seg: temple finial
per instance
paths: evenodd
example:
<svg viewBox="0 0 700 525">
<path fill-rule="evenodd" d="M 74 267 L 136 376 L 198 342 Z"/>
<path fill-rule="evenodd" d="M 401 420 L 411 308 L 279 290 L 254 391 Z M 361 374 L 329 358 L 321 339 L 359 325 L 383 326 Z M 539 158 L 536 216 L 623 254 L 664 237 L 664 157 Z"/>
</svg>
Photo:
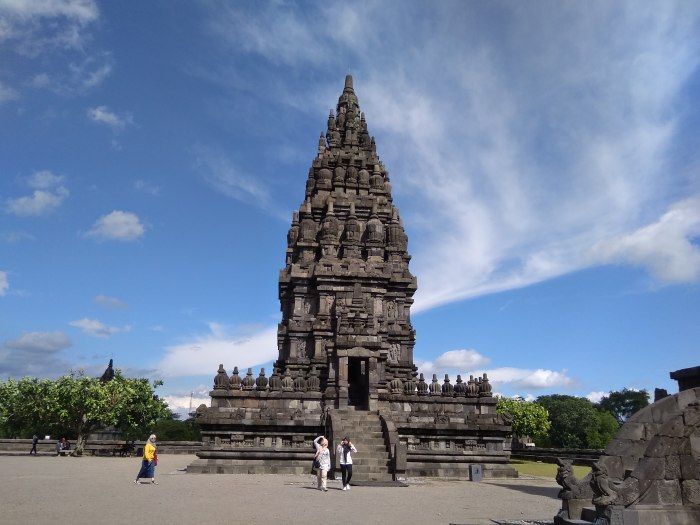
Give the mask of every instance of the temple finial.
<svg viewBox="0 0 700 525">
<path fill-rule="evenodd" d="M 352 75 L 346 75 L 345 80 L 345 89 L 354 90 L 353 85 L 353 80 Z"/>
</svg>

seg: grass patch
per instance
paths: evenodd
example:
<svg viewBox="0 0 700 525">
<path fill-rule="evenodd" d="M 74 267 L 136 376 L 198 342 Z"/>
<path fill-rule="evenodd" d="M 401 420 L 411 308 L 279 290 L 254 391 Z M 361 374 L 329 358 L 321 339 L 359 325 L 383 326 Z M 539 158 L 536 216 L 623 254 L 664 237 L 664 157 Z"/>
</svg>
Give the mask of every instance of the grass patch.
<svg viewBox="0 0 700 525">
<path fill-rule="evenodd" d="M 537 462 L 513 459 L 509 464 L 518 471 L 519 475 L 528 476 L 534 476 L 554 479 L 557 472 L 558 465 L 550 463 Z M 583 478 L 591 471 L 591 467 L 573 465 L 573 468 L 575 476 L 579 479 Z"/>
</svg>

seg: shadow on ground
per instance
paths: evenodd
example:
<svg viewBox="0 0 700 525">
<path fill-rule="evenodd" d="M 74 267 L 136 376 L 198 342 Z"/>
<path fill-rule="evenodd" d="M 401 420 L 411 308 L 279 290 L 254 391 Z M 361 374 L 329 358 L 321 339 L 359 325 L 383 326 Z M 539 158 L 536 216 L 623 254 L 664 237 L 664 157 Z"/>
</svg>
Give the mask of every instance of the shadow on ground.
<svg viewBox="0 0 700 525">
<path fill-rule="evenodd" d="M 550 497 L 556 500 L 560 488 L 532 486 L 511 484 L 505 484 L 499 483 L 498 486 L 521 492 L 527 494 L 538 496 Z"/>
</svg>

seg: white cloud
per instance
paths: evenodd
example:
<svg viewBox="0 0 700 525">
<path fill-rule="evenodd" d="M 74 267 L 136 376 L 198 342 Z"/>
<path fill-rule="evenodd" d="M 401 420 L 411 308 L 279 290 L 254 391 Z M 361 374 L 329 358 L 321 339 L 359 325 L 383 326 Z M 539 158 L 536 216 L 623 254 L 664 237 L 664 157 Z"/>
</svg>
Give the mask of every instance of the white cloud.
<svg viewBox="0 0 700 525">
<path fill-rule="evenodd" d="M 34 191 L 32 195 L 7 200 L 6 210 L 10 213 L 19 216 L 40 216 L 51 212 L 60 206 L 69 194 L 68 190 L 64 188 L 58 188 L 54 192 L 50 192 L 39 190 Z"/>
<path fill-rule="evenodd" d="M 511 389 L 545 389 L 568 388 L 576 386 L 576 381 L 566 375 L 566 371 L 559 372 L 545 369 L 521 369 L 509 367 L 502 367 L 489 370 L 478 371 L 475 375 L 487 374 L 491 383 L 497 386 L 503 386 L 507 384 Z"/>
<path fill-rule="evenodd" d="M 413 60 L 410 69 L 403 62 L 382 69 L 369 67 L 354 85 L 371 130 L 387 137 L 377 146 L 390 172 L 401 175 L 403 194 L 397 194 L 414 247 L 412 271 L 421 278 L 414 311 L 421 311 L 444 303 L 533 284 L 601 263 L 604 257 L 591 258 L 591 248 L 607 238 L 624 239 L 649 223 L 660 222 L 669 195 L 679 186 L 693 192 L 689 182 L 670 175 L 678 122 L 670 108 L 680 103 L 686 82 L 697 69 L 697 53 L 692 23 L 681 20 L 673 5 L 653 14 L 651 9 L 626 10 L 611 33 L 610 7 L 601 6 L 583 13 L 574 7 L 548 12 L 543 7 L 506 13 L 509 35 L 496 41 L 488 34 L 489 20 L 459 41 L 453 31 L 465 31 L 448 18 L 455 9 L 437 7 L 435 15 L 445 26 L 422 50 L 410 49 L 423 60 Z M 655 245 L 634 237 L 622 254 L 611 249 L 608 261 L 645 265 L 656 278 L 667 281 L 698 280 L 697 247 L 690 242 L 690 221 L 674 228 L 672 237 Z M 427 59 L 456 44 L 464 47 L 464 61 L 455 60 L 436 86 L 437 62 Z M 388 46 L 398 37 L 389 30 L 383 34 Z"/>
<path fill-rule="evenodd" d="M 600 240 L 590 251 L 592 260 L 604 263 L 625 263 L 645 267 L 659 280 L 669 282 L 689 282 L 696 281 L 700 275 L 700 248 L 693 241 L 700 233 L 700 196 L 676 203 L 654 223 L 627 234 L 615 238 Z"/>
<path fill-rule="evenodd" d="M 1 81 L 0 82 L 0 105 L 4 103 L 15 99 L 19 96 L 16 90 L 8 86 Z M 0 41 L 2 40 L 0 37 Z"/>
<path fill-rule="evenodd" d="M 231 160 L 221 153 L 200 145 L 192 149 L 195 157 L 195 167 L 204 180 L 218 192 L 228 197 L 247 203 L 251 202 L 264 207 L 268 204 L 270 198 L 268 189 L 253 175 L 244 173 L 233 164 Z"/>
<path fill-rule="evenodd" d="M 43 170 L 34 173 L 27 179 L 27 183 L 31 188 L 45 190 L 61 186 L 64 180 L 63 176 L 56 175 L 47 170 Z"/>
<path fill-rule="evenodd" d="M 17 216 L 38 216 L 48 214 L 61 206 L 70 193 L 62 184 L 64 177 L 56 175 L 49 171 L 45 170 L 34 173 L 26 179 L 27 185 L 36 190 L 29 196 L 25 196 L 6 200 L 6 211 Z"/>
<path fill-rule="evenodd" d="M 94 122 L 106 125 L 114 130 L 121 130 L 128 125 L 133 124 L 133 116 L 127 113 L 123 116 L 120 116 L 110 110 L 105 106 L 98 106 L 90 109 L 87 112 L 87 116 Z"/>
<path fill-rule="evenodd" d="M 588 394 L 585 397 L 593 403 L 599 403 L 603 397 L 609 395 L 609 392 L 599 391 L 593 391 Z"/>
<path fill-rule="evenodd" d="M 491 360 L 483 356 L 474 350 L 461 349 L 448 351 L 439 356 L 435 361 L 435 367 L 451 369 L 468 370 L 484 366 L 489 364 Z"/>
<path fill-rule="evenodd" d="M 190 409 L 194 412 L 202 404 L 209 406 L 211 398 L 209 397 L 208 390 L 204 392 L 192 391 L 193 396 L 187 395 L 179 394 L 166 395 L 162 397 L 172 411 L 180 415 L 182 420 L 189 418 Z"/>
<path fill-rule="evenodd" d="M 131 326 L 127 325 L 122 327 L 116 327 L 108 326 L 96 319 L 83 318 L 75 321 L 71 321 L 69 325 L 80 328 L 84 334 L 104 338 L 109 337 L 117 333 L 128 332 L 131 330 Z"/>
<path fill-rule="evenodd" d="M 233 334 L 229 328 L 213 322 L 209 325 L 209 332 L 195 336 L 181 343 L 166 348 L 165 356 L 158 367 L 164 376 L 168 377 L 194 375 L 215 375 L 218 364 L 222 363 L 230 375 L 235 365 L 243 369 L 275 360 L 278 356 L 277 343 L 277 327 L 270 327 L 256 333 L 241 338 L 238 334 Z"/>
<path fill-rule="evenodd" d="M 24 333 L 16 339 L 4 342 L 3 347 L 14 350 L 39 354 L 50 354 L 55 353 L 71 346 L 72 344 L 68 336 L 62 332 L 57 331 L 53 332 L 30 332 Z"/>
<path fill-rule="evenodd" d="M 453 383 L 459 373 L 464 381 L 471 375 L 481 377 L 485 372 L 494 388 L 507 388 L 512 391 L 517 391 L 521 389 L 531 389 L 540 390 L 547 389 L 570 388 L 577 386 L 576 381 L 568 376 L 564 370 L 560 372 L 538 368 L 539 369 L 525 369 L 510 367 L 504 367 L 489 369 L 482 368 L 483 364 L 470 367 L 457 366 L 462 362 L 467 365 L 472 359 L 476 362 L 488 363 L 490 360 L 475 352 L 474 355 L 446 352 L 437 358 L 434 362 L 415 358 L 414 363 L 418 368 L 418 372 L 423 374 L 426 381 L 430 381 L 434 373 L 441 382 L 446 372 Z"/>
<path fill-rule="evenodd" d="M 13 42 L 16 51 L 27 56 L 35 56 L 41 53 L 64 49 L 78 50 L 82 49 L 86 37 L 85 28 L 97 20 L 99 13 L 96 3 L 91 0 L 40 0 L 20 1 L 2 0 L 0 4 L 0 18 L 2 25 L 0 40 L 7 40 Z"/>
<path fill-rule="evenodd" d="M 95 297 L 93 301 L 97 304 L 111 309 L 124 309 L 129 308 L 127 304 L 119 299 L 100 294 Z"/>
<path fill-rule="evenodd" d="M 2 296 L 6 295 L 7 291 L 10 287 L 8 279 L 8 274 L 4 271 L 0 271 L 0 296 Z"/>
<path fill-rule="evenodd" d="M 670 3 L 639 6 L 635 3 L 583 5 L 573 4 L 552 11 L 543 4 L 494 12 L 488 8 L 440 3 L 429 14 L 442 31 L 427 35 L 419 25 L 397 23 L 396 19 L 420 19 L 426 14 L 422 3 L 406 3 L 400 13 L 365 3 L 356 8 L 330 0 L 315 10 L 298 9 L 291 5 L 255 11 L 239 7 L 211 9 L 212 34 L 235 53 L 256 54 L 276 66 L 272 69 L 323 66 L 328 56 L 340 56 L 353 65 L 355 89 L 382 159 L 396 181 L 394 196 L 406 220 L 413 253 L 412 270 L 421 279 L 413 312 L 476 296 L 527 286 L 603 263 L 641 264 L 660 280 L 674 282 L 697 280 L 697 249 L 686 232 L 677 226 L 673 237 L 655 245 L 635 236 L 645 225 L 659 223 L 677 195 L 698 195 L 694 174 L 678 174 L 675 151 L 680 141 L 678 108 L 693 104 L 687 82 L 697 75 L 700 51 L 695 35 L 699 14 L 697 5 Z M 298 110 L 318 112 L 318 101 L 337 98 L 338 81 L 324 85 L 315 78 L 304 93 L 290 94 L 285 84 L 261 72 L 258 85 L 269 97 Z M 236 199 L 247 194 L 236 185 L 241 175 L 230 168 Z M 238 81 L 224 70 L 216 78 L 233 84 Z M 382 53 L 372 53 L 380 34 Z M 277 37 L 283 27 L 287 40 Z M 506 34 L 493 28 L 508 27 Z"/>
<path fill-rule="evenodd" d="M 53 332 L 26 332 L 13 340 L 5 341 L 0 347 L 0 377 L 22 377 L 26 376 L 39 377 L 55 376 L 70 370 L 70 365 L 59 358 L 61 352 L 73 345 L 70 339 L 65 333 L 58 331 Z"/>
<path fill-rule="evenodd" d="M 86 58 L 79 62 L 74 62 L 67 65 L 64 70 L 36 73 L 27 84 L 35 89 L 45 89 L 61 95 L 71 95 L 82 94 L 100 85 L 112 73 L 112 56 L 108 53 L 101 53 Z M 131 123 L 131 115 L 127 115 L 124 123 Z"/>
<path fill-rule="evenodd" d="M 143 236 L 145 232 L 145 228 L 138 217 L 133 213 L 115 210 L 99 219 L 94 225 L 86 234 L 87 236 L 101 238 L 129 241 L 135 240 Z"/>
<path fill-rule="evenodd" d="M 151 183 L 147 181 L 141 180 L 137 180 L 134 184 L 134 188 L 138 191 L 150 194 L 155 196 L 159 194 L 161 189 L 160 187 Z"/>
</svg>

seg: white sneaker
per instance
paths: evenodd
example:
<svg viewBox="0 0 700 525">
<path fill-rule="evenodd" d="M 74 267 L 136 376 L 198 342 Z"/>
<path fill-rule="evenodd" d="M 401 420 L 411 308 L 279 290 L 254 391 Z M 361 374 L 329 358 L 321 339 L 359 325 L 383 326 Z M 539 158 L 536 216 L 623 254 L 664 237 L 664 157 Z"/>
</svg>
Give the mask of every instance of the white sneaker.
<svg viewBox="0 0 700 525">
<path fill-rule="evenodd" d="M 343 486 L 342 490 L 345 491 L 347 490 L 347 486 Z"/>
<path fill-rule="evenodd" d="M 347 485 L 346 486 L 346 490 L 350 490 L 350 488 L 351 488 L 349 484 Z"/>
</svg>

